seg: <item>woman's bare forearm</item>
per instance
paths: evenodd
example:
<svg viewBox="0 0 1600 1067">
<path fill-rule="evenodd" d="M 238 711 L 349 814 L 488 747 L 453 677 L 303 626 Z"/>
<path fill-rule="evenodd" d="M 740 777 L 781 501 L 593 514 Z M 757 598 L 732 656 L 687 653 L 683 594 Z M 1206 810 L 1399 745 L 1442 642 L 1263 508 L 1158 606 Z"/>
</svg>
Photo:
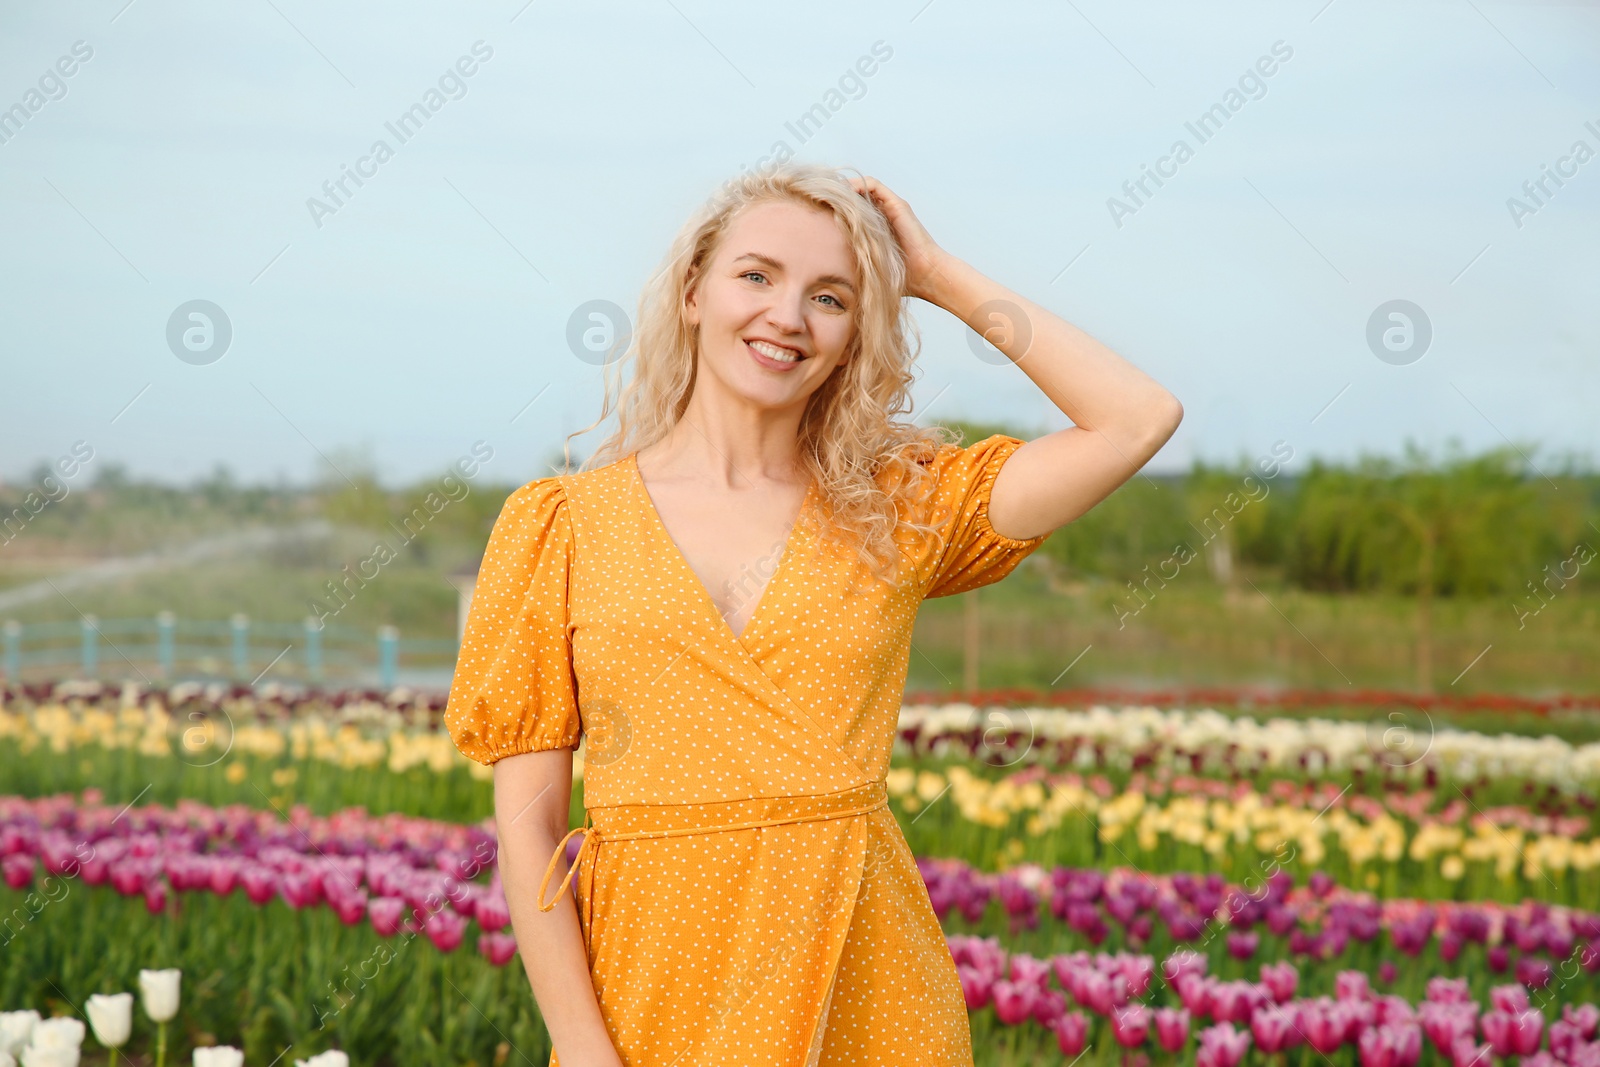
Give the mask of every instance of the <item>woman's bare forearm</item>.
<svg viewBox="0 0 1600 1067">
<path fill-rule="evenodd" d="M 1169 440 L 1182 418 L 1182 407 L 1174 395 L 1143 371 L 1081 329 L 987 277 L 962 260 L 949 255 L 941 258 L 926 298 L 959 317 L 1008 356 L 1075 425 L 1025 444 L 1004 465 L 992 491 L 990 515 L 994 529 L 1020 538 L 1048 532 L 1081 515 L 1143 466 Z"/>
<path fill-rule="evenodd" d="M 539 908 L 538 893 L 550 855 L 565 834 L 571 794 L 571 750 L 559 750 L 506 757 L 495 764 L 495 815 L 499 840 L 498 863 L 519 952 L 541 1014 L 563 1067 L 621 1067 L 594 993 L 587 952 L 572 895 L 565 889 L 559 893 L 555 907 L 547 913 Z M 546 898 L 567 870 L 564 858 L 558 865 Z"/>
</svg>

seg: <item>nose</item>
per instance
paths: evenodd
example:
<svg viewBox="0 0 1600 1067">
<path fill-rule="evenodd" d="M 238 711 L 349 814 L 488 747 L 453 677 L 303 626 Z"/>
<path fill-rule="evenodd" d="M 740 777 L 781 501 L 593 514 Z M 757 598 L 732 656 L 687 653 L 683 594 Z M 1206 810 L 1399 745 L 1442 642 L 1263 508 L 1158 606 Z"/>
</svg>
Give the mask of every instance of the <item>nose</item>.
<svg viewBox="0 0 1600 1067">
<path fill-rule="evenodd" d="M 773 296 L 766 316 L 770 325 L 781 332 L 792 334 L 801 332 L 805 329 L 804 306 L 805 296 L 803 290 L 793 286 L 774 287 Z"/>
</svg>

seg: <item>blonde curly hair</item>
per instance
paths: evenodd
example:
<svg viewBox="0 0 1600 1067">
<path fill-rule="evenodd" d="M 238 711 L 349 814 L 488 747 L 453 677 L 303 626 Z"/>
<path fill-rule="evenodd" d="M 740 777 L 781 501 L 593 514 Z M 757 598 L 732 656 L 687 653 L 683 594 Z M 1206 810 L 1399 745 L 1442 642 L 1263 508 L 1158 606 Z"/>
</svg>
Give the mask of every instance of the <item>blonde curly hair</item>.
<svg viewBox="0 0 1600 1067">
<path fill-rule="evenodd" d="M 570 469 L 570 438 L 595 428 L 615 411 L 618 427 L 578 469 L 587 471 L 618 461 L 666 437 L 685 412 L 697 377 L 698 329 L 687 324 L 685 298 L 740 212 L 757 203 L 786 200 L 832 212 L 852 250 L 861 282 L 854 331 L 843 362 L 810 397 L 802 417 L 798 443 L 801 468 L 813 478 L 832 518 L 822 534 L 855 548 L 863 565 L 891 582 L 901 560 L 898 539 L 934 533 L 932 524 L 908 518 L 909 506 L 933 487 L 925 462 L 957 436 L 944 426 L 920 427 L 896 417 L 910 411 L 911 368 L 920 348 L 920 336 L 906 310 L 906 268 L 890 222 L 870 199 L 857 193 L 840 168 L 788 162 L 738 176 L 724 184 L 679 231 L 661 264 L 640 293 L 636 328 L 625 353 L 608 367 L 603 410 L 595 423 L 568 436 L 567 457 Z"/>
</svg>

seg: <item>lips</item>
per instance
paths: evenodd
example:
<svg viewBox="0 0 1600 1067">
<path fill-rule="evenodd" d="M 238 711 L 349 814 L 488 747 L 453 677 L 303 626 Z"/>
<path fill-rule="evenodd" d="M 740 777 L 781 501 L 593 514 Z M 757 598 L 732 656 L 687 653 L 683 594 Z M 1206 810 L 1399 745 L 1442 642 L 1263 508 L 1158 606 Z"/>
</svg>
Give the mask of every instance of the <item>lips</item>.
<svg viewBox="0 0 1600 1067">
<path fill-rule="evenodd" d="M 757 362 L 771 369 L 787 369 L 797 365 L 805 359 L 807 355 L 792 347 L 778 344 L 762 339 L 750 339 L 745 342 L 748 349 Z"/>
</svg>

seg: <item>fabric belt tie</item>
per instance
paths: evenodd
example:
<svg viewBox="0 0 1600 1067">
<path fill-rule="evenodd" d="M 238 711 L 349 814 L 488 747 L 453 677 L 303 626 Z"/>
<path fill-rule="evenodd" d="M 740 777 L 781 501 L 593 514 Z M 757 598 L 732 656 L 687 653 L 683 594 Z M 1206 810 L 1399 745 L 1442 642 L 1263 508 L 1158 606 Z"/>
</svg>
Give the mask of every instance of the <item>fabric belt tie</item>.
<svg viewBox="0 0 1600 1067">
<path fill-rule="evenodd" d="M 552 911 L 577 870 L 588 860 L 590 875 L 595 852 L 602 842 L 662 838 L 792 824 L 856 816 L 887 807 L 886 781 L 877 780 L 829 794 L 756 798 L 698 804 L 633 804 L 586 808 L 585 824 L 571 829 L 554 850 L 539 888 L 540 911 Z M 548 886 L 573 834 L 585 834 L 580 849 L 552 900 L 545 901 Z"/>
</svg>

